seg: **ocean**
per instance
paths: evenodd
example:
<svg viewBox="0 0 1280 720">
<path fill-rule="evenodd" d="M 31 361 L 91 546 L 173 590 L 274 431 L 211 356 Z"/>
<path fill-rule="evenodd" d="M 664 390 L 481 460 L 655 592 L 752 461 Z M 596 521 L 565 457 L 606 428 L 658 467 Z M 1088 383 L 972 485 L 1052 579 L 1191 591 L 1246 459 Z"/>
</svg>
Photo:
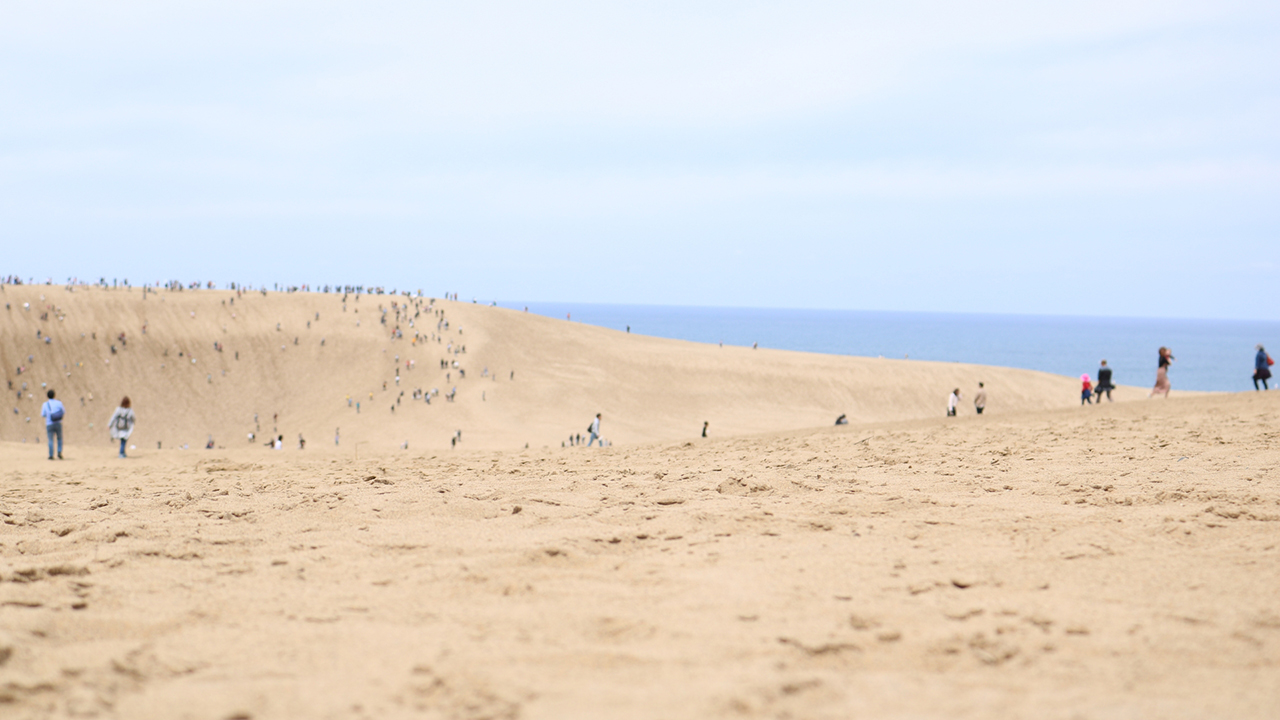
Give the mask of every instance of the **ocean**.
<svg viewBox="0 0 1280 720">
<path fill-rule="evenodd" d="M 1075 377 L 1087 373 L 1095 379 L 1100 359 L 1106 359 L 1118 384 L 1150 386 L 1154 383 L 1158 347 L 1170 346 L 1176 359 L 1169 374 L 1174 390 L 1251 391 L 1255 346 L 1261 342 L 1280 358 L 1280 322 L 1018 315 L 699 307 L 535 302 L 498 302 L 501 306 L 584 323 L 639 334 L 708 343 L 781 349 L 841 355 L 955 362 L 1024 368 Z"/>
</svg>

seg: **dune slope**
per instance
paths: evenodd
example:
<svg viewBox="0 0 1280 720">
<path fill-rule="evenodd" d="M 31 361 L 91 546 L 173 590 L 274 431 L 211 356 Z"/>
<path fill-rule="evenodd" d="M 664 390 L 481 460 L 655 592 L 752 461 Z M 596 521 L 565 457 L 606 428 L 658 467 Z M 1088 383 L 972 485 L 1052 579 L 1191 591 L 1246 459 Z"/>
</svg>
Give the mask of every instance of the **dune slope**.
<svg viewBox="0 0 1280 720">
<path fill-rule="evenodd" d="M 961 414 L 974 413 L 968 400 L 981 380 L 990 394 L 988 413 L 997 415 L 1078 405 L 1075 380 L 1031 371 L 957 364 L 831 356 L 773 350 L 715 346 L 633 335 L 494 307 L 393 296 L 355 296 L 213 291 L 158 291 L 49 286 L 7 286 L 0 297 L 5 304 L 0 351 L 10 399 L 0 418 L 0 441 L 44 442 L 39 412 L 44 386 L 55 388 L 68 407 L 67 443 L 110 449 L 105 423 L 122 395 L 130 395 L 140 421 L 132 443 L 142 450 L 203 447 L 210 435 L 220 447 L 249 446 L 249 432 L 260 442 L 284 434 L 286 447 L 296 448 L 299 434 L 315 446 L 332 446 L 336 431 L 344 444 L 382 453 L 402 447 L 446 449 L 458 430 L 464 447 L 483 449 L 556 447 L 571 434 L 583 433 L 596 411 L 604 414 L 603 435 L 616 444 L 692 438 L 707 420 L 719 437 L 829 425 L 843 412 L 855 423 L 942 416 L 948 391 L 959 386 L 967 397 Z M 414 390 L 439 391 L 430 404 L 414 397 Z M 1121 388 L 1117 401 L 1146 395 L 1141 390 Z M 456 386 L 455 401 L 444 398 Z"/>
</svg>

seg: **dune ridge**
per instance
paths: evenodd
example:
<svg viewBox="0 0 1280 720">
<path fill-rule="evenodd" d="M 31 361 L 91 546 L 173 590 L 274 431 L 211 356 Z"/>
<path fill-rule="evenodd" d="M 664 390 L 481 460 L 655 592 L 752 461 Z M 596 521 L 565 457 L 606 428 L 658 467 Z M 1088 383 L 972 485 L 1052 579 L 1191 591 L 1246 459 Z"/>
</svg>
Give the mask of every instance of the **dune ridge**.
<svg viewBox="0 0 1280 720">
<path fill-rule="evenodd" d="M 1146 390 L 1122 387 L 1114 404 L 1079 408 L 1076 380 L 1020 370 L 728 348 L 635 336 L 494 308 L 440 301 L 397 323 L 389 296 L 331 296 L 171 292 L 142 299 L 138 291 L 7 288 L 2 361 L 31 364 L 21 380 L 56 383 L 70 407 L 68 459 L 49 463 L 37 427 L 7 416 L 0 445 L 0 717 L 261 720 L 296 718 L 848 718 L 1273 718 L 1280 715 L 1280 542 L 1280 494 L 1275 483 L 1280 393 L 1202 394 L 1139 402 Z M 94 422 L 126 391 L 138 401 L 139 449 L 119 460 Z M 451 342 L 466 373 L 455 402 L 389 404 L 415 387 L 446 387 L 440 361 Z M 943 417 L 946 391 L 989 385 L 990 414 Z M 276 411 L 291 451 L 276 453 L 240 440 L 255 411 L 266 429 Z M 598 450 L 558 446 L 598 409 L 615 444 Z M 221 443 L 214 450 L 173 451 L 213 431 Z M 450 324 L 440 343 L 433 338 L 441 309 Z M 325 431 L 341 422 L 343 443 L 335 449 Z M 292 448 L 296 431 L 313 440 L 304 453 Z M 712 420 L 712 437 L 698 438 L 702 419 Z M 447 439 L 460 428 L 464 443 L 454 452 Z M 830 426 L 839 411 L 853 424 Z"/>
<path fill-rule="evenodd" d="M 248 446 L 251 432 L 259 443 L 282 433 L 287 448 L 296 448 L 299 433 L 315 448 L 332 445 L 338 427 L 343 442 L 372 452 L 447 447 L 458 430 L 465 449 L 555 447 L 584 428 L 597 411 L 604 414 L 603 435 L 616 444 L 695 438 L 706 420 L 717 437 L 830 425 L 840 413 L 856 424 L 942 416 L 948 391 L 959 386 L 966 397 L 960 414 L 974 414 L 970 400 L 979 380 L 987 384 L 991 416 L 1079 405 L 1076 380 L 1032 371 L 949 363 L 833 356 L 765 349 L 725 347 L 634 335 L 490 306 L 389 295 L 349 295 L 340 294 L 171 290 L 46 286 L 4 286 L 5 320 L 0 331 L 0 361 L 12 389 L 0 420 L 0 441 L 44 442 L 39 415 L 43 384 L 56 388 L 69 411 L 65 424 L 68 445 L 110 446 L 104 424 L 122 395 L 130 395 L 140 421 L 132 442 L 142 449 L 202 448 L 210 435 L 220 447 Z M 1143 390 L 1122 387 L 1115 394 L 1118 402 L 1146 396 Z M 435 388 L 440 393 L 428 404 L 412 395 Z M 466 375 L 441 367 L 441 361 L 457 362 Z M 397 319 L 392 303 L 409 309 Z M 457 387 L 453 403 L 443 396 Z"/>
</svg>

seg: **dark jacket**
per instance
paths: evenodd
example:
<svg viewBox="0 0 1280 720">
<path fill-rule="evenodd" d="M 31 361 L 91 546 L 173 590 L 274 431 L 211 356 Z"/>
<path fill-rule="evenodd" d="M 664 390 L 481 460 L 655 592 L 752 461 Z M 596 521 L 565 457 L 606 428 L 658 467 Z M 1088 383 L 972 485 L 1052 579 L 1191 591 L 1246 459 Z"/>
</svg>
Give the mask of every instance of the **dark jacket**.
<svg viewBox="0 0 1280 720">
<path fill-rule="evenodd" d="M 1110 367 L 1099 368 L 1097 375 L 1097 380 L 1096 390 L 1102 391 L 1105 390 L 1114 389 L 1112 382 L 1112 371 Z"/>
</svg>

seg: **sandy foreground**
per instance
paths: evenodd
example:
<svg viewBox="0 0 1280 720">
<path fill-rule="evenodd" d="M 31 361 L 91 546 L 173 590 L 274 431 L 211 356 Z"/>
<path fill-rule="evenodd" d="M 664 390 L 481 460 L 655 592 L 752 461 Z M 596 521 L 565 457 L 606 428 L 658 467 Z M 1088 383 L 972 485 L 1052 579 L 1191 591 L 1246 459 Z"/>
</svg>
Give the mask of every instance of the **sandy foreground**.
<svg viewBox="0 0 1280 720">
<path fill-rule="evenodd" d="M 64 462 L 47 462 L 40 446 L 0 443 L 0 716 L 146 718 L 1271 718 L 1280 717 L 1280 496 L 1277 486 L 1280 393 L 1249 393 L 974 417 L 904 421 L 731 438 L 584 449 L 391 453 L 354 460 L 349 449 L 156 451 L 117 461 L 104 446 L 72 448 Z"/>
</svg>

